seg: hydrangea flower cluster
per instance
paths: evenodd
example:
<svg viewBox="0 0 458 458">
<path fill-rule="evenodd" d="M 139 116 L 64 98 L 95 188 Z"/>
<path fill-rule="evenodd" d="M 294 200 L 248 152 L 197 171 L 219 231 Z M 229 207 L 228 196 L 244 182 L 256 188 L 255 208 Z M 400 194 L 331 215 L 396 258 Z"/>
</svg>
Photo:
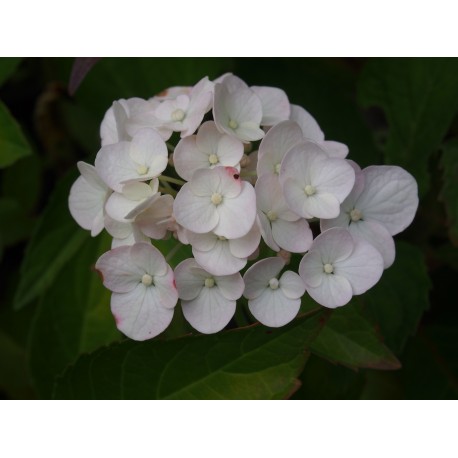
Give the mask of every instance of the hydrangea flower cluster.
<svg viewBox="0 0 458 458">
<path fill-rule="evenodd" d="M 377 283 L 383 271 L 393 263 L 395 256 L 394 236 L 411 224 L 418 205 L 417 184 L 409 173 L 397 166 L 372 166 L 362 169 L 347 157 L 349 150 L 344 144 L 326 139 L 316 120 L 304 108 L 291 104 L 283 89 L 249 85 L 231 73 L 212 81 L 204 78 L 192 87 L 173 87 L 147 100 L 137 98 L 115 101 L 101 123 L 101 146 L 94 165 L 78 162 L 80 176 L 71 188 L 69 203 L 71 213 L 79 225 L 95 236 L 104 229 L 113 237 L 112 248 L 95 263 L 106 287 L 112 291 L 111 308 L 119 329 L 130 338 L 141 341 L 162 333 L 170 323 L 179 299 L 185 319 L 200 333 L 215 333 L 224 328 L 234 315 L 238 300 L 244 295 L 252 315 L 266 326 L 280 327 L 295 319 L 305 293 L 325 307 L 334 308 L 347 304 L 354 295 L 362 294 Z M 172 269 L 153 242 L 172 236 L 181 244 L 191 246 L 193 256 Z M 292 255 L 300 258 L 298 273 L 287 269 Z"/>
</svg>

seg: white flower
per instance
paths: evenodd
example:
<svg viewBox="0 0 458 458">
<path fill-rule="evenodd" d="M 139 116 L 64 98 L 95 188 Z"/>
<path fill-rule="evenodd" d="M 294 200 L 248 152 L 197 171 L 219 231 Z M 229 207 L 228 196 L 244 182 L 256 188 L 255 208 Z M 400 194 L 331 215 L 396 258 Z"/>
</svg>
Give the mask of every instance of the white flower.
<svg viewBox="0 0 458 458">
<path fill-rule="evenodd" d="M 71 187 L 69 198 L 69 206 L 70 212 L 78 224 L 83 228 L 91 231 L 92 237 L 97 235 L 104 229 L 104 209 L 105 203 L 112 192 L 109 188 L 98 175 L 94 166 L 79 161 L 77 165 L 81 175 Z"/>
<path fill-rule="evenodd" d="M 303 139 L 302 131 L 296 123 L 292 121 L 284 121 L 274 126 L 267 132 L 260 145 L 258 153 L 257 173 L 258 177 L 265 175 L 273 175 L 278 176 L 280 169 L 281 163 L 286 153 L 294 146 L 300 143 Z"/>
<path fill-rule="evenodd" d="M 215 84 L 214 92 L 213 113 L 214 120 L 218 129 L 222 132 L 235 137 L 244 142 L 259 140 L 264 136 L 264 132 L 260 127 L 263 114 L 261 101 L 254 91 L 244 86 L 245 84 L 235 77 L 229 75 L 225 77 L 221 83 Z"/>
<path fill-rule="evenodd" d="M 155 115 L 164 122 L 165 125 L 175 131 L 181 132 L 181 138 L 191 135 L 196 131 L 206 112 L 211 109 L 211 102 L 213 95 L 213 85 L 206 76 L 194 86 L 188 95 L 180 94 L 175 98 L 162 101 L 155 111 Z"/>
<path fill-rule="evenodd" d="M 383 260 L 381 255 L 373 246 L 363 239 L 353 236 L 345 228 L 331 228 L 320 234 L 314 241 L 309 251 L 302 259 L 299 266 L 299 273 L 306 285 L 307 291 L 312 298 L 320 304 L 329 308 L 334 308 L 345 305 L 351 300 L 352 296 L 364 293 L 378 282 L 383 272 Z"/>
<path fill-rule="evenodd" d="M 328 219 L 336 217 L 340 211 L 340 203 L 349 195 L 355 180 L 355 171 L 344 159 L 330 158 L 316 143 L 305 141 L 290 149 L 286 154 L 282 162 L 280 172 L 280 181 L 286 201 L 291 210 L 305 218 L 315 217 Z"/>
<path fill-rule="evenodd" d="M 136 133 L 131 142 L 123 141 L 115 144 L 102 147 L 98 153 L 95 162 L 95 166 L 99 175 L 105 182 L 109 186 L 114 190 L 121 193 L 123 185 L 130 182 L 143 181 L 148 181 L 160 175 L 165 169 L 168 163 L 168 151 L 165 143 L 157 132 L 152 129 L 141 129 Z"/>
<path fill-rule="evenodd" d="M 104 286 L 113 292 L 111 299 L 111 309 L 116 321 L 118 329 L 127 336 L 135 340 L 144 340 L 152 338 L 164 331 L 172 320 L 174 308 L 178 300 L 178 296 L 174 281 L 173 272 L 158 249 L 147 243 L 138 243 L 132 246 L 122 246 L 114 249 L 102 255 L 97 262 L 95 267 L 102 275 Z"/>
<path fill-rule="evenodd" d="M 242 142 L 235 138 L 219 132 L 216 127 L 214 121 L 209 121 L 202 124 L 198 131 L 197 135 L 190 136 L 183 139 L 176 146 L 173 156 L 173 160 L 176 171 L 183 178 L 189 182 L 195 170 L 207 168 L 213 168 L 216 166 L 227 166 L 236 167 L 239 163 L 243 155 L 244 148 Z"/>
<path fill-rule="evenodd" d="M 272 126 L 282 121 L 289 119 L 290 115 L 290 106 L 288 98 L 285 92 L 279 88 L 260 86 L 252 86 L 251 90 L 258 96 L 261 101 L 262 109 L 262 116 L 261 125 L 266 126 Z"/>
<path fill-rule="evenodd" d="M 263 324 L 272 327 L 280 327 L 292 321 L 300 309 L 301 299 L 305 292 L 305 286 L 303 280 L 295 273 L 291 271 L 284 272 L 282 276 L 278 278 L 280 272 L 285 264 L 283 259 L 277 257 L 263 259 L 252 266 L 248 269 L 243 278 L 246 286 L 243 294 L 248 300 L 248 305 L 253 316 Z"/>
<path fill-rule="evenodd" d="M 315 142 L 331 157 L 339 158 L 343 159 L 347 156 L 349 151 L 347 146 L 344 144 L 339 142 L 326 140 L 324 134 L 315 119 L 302 107 L 295 105 L 291 105 L 291 114 L 289 119 L 296 122 L 301 128 L 304 138 Z"/>
<path fill-rule="evenodd" d="M 272 175 L 264 175 L 258 178 L 255 188 L 257 201 L 258 216 L 261 227 L 261 231 L 263 238 L 268 246 L 276 251 L 283 249 L 291 252 L 302 253 L 308 250 L 313 240 L 313 236 L 307 221 L 290 210 L 285 201 L 279 181 L 277 177 Z"/>
<path fill-rule="evenodd" d="M 235 312 L 237 299 L 242 295 L 244 284 L 240 273 L 226 276 L 215 276 L 202 269 L 193 258 L 185 260 L 178 265 L 175 270 L 176 283 L 184 316 L 191 325 L 200 332 L 207 334 L 218 332 L 228 324 Z"/>
<path fill-rule="evenodd" d="M 176 197 L 174 204 L 174 215 L 177 222 L 190 231 L 197 233 L 206 233 L 212 231 L 216 234 L 230 239 L 242 237 L 247 234 L 254 224 L 256 213 L 256 201 L 255 192 L 251 184 L 241 181 L 238 170 L 232 167 L 216 167 L 212 169 L 200 169 L 194 172 L 192 179 L 181 188 Z"/>
<path fill-rule="evenodd" d="M 172 220 L 173 204 L 174 200 L 172 196 L 168 195 L 161 195 L 149 205 L 149 207 L 139 214 L 135 219 L 136 224 L 142 232 L 144 234 L 152 239 L 159 240 L 165 237 L 170 226 Z"/>
<path fill-rule="evenodd" d="M 245 236 L 234 239 L 229 239 L 219 236 L 212 232 L 204 234 L 196 234 L 188 231 L 188 240 L 192 247 L 194 257 L 199 264 L 209 272 L 215 275 L 229 275 L 240 271 L 247 264 L 247 258 L 255 252 L 259 245 L 261 235 L 257 224 L 254 224 L 251 230 Z"/>
<path fill-rule="evenodd" d="M 340 213 L 335 219 L 321 219 L 321 229 L 325 230 L 332 227 L 345 227 L 354 235 L 363 238 L 376 247 L 383 256 L 385 269 L 394 262 L 395 254 L 395 248 L 392 236 L 402 231 L 409 226 L 415 215 L 418 205 L 418 189 L 415 179 L 405 170 L 396 166 L 370 166 L 361 171 L 356 168 L 356 178 L 354 188 L 347 198 L 342 203 Z"/>
</svg>

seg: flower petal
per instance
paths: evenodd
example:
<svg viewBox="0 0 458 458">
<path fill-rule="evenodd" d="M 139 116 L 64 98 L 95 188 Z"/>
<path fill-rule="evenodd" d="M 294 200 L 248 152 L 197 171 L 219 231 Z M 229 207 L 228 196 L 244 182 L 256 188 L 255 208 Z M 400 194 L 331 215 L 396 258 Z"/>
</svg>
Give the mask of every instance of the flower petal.
<svg viewBox="0 0 458 458">
<path fill-rule="evenodd" d="M 268 126 L 272 126 L 282 121 L 289 119 L 290 113 L 290 106 L 288 98 L 285 92 L 279 88 L 260 86 L 252 86 L 251 88 L 261 101 L 262 109 L 262 116 L 261 125 Z"/>
<path fill-rule="evenodd" d="M 322 282 L 316 287 L 307 286 L 307 292 L 316 302 L 328 308 L 334 308 L 342 306 L 348 303 L 352 297 L 352 288 L 350 282 L 345 277 L 332 274 L 323 274 Z"/>
<path fill-rule="evenodd" d="M 285 296 L 281 289 L 271 290 L 270 288 L 264 290 L 258 297 L 249 300 L 248 304 L 250 311 L 257 320 L 263 324 L 270 327 L 280 327 L 285 325 L 294 319 L 299 311 L 301 302 L 300 299 L 291 299 Z"/>
<path fill-rule="evenodd" d="M 313 235 L 308 223 L 304 218 L 293 222 L 287 221 L 279 218 L 272 222 L 272 234 L 273 238 L 280 248 L 295 253 L 302 253 L 308 250 L 312 244 L 313 240 Z"/>
<path fill-rule="evenodd" d="M 194 259 L 189 258 L 177 265 L 175 269 L 175 277 L 179 298 L 183 300 L 191 300 L 197 297 L 204 286 L 206 276 L 206 272 L 200 267 Z"/>
<path fill-rule="evenodd" d="M 287 271 L 280 277 L 279 287 L 282 291 L 285 296 L 290 299 L 297 299 L 301 298 L 304 294 L 306 289 L 304 282 L 300 276 L 296 273 L 291 271 Z"/>
<path fill-rule="evenodd" d="M 222 296 L 218 289 L 214 287 L 210 288 L 204 287 L 195 299 L 188 301 L 182 300 L 182 308 L 185 319 L 197 330 L 202 333 L 207 334 L 215 333 L 221 330 L 229 323 L 235 312 L 237 302 L 229 300 Z"/>
<path fill-rule="evenodd" d="M 243 279 L 245 283 L 245 289 L 243 295 L 248 299 L 253 299 L 261 294 L 269 285 L 269 281 L 273 278 L 278 276 L 285 264 L 284 260 L 278 257 L 272 257 L 263 259 L 252 265 L 245 273 Z"/>
<path fill-rule="evenodd" d="M 314 141 L 324 141 L 324 135 L 319 126 L 316 120 L 303 108 L 297 105 L 291 105 L 291 109 L 290 120 L 295 122 L 301 127 L 302 133 L 304 137 Z"/>
</svg>

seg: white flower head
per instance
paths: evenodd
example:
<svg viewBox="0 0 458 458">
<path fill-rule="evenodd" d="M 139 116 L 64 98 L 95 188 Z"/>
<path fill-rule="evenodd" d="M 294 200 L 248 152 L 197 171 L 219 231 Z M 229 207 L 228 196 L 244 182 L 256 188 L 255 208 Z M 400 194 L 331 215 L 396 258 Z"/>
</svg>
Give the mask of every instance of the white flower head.
<svg viewBox="0 0 458 458">
<path fill-rule="evenodd" d="M 286 154 L 282 162 L 280 172 L 280 181 L 286 201 L 291 210 L 305 218 L 334 218 L 340 213 L 340 204 L 350 193 L 355 180 L 355 173 L 352 167 L 344 159 L 330 158 L 315 142 L 305 141 L 290 149 Z"/>
<path fill-rule="evenodd" d="M 81 175 L 71 187 L 69 198 L 69 209 L 71 214 L 77 223 L 83 228 L 91 231 L 92 237 L 97 235 L 104 229 L 104 206 L 112 191 L 98 175 L 96 169 L 92 165 L 79 161 L 77 165 Z"/>
<path fill-rule="evenodd" d="M 312 298 L 320 304 L 329 308 L 335 308 L 345 305 L 351 300 L 352 296 L 364 293 L 378 282 L 383 272 L 383 259 L 377 249 L 363 239 L 352 236 L 349 231 L 343 228 L 331 228 L 320 234 L 314 241 L 310 249 L 300 262 L 299 273 L 305 283 L 307 291 Z"/>
<path fill-rule="evenodd" d="M 164 331 L 172 320 L 174 308 L 178 299 L 178 295 L 175 285 L 173 272 L 166 262 L 162 254 L 154 247 L 147 243 L 138 243 L 132 246 L 122 246 L 111 250 L 100 257 L 95 267 L 102 275 L 104 286 L 112 291 L 111 307 L 118 329 L 127 336 L 135 340 L 144 340 L 152 338 Z"/>
<path fill-rule="evenodd" d="M 204 234 L 196 234 L 188 231 L 188 240 L 192 247 L 194 257 L 199 264 L 207 271 L 215 275 L 228 275 L 236 273 L 245 267 L 248 257 L 252 255 L 259 246 L 261 235 L 257 224 L 254 224 L 250 231 L 244 236 L 239 238 L 229 239 L 219 236 L 212 232 Z"/>
<path fill-rule="evenodd" d="M 105 182 L 109 186 L 114 190 L 121 193 L 124 184 L 131 182 L 142 181 L 148 181 L 160 175 L 165 169 L 168 163 L 168 153 L 166 144 L 160 136 L 155 130 L 146 128 L 138 131 L 130 142 L 123 141 L 115 144 L 102 147 L 98 153 L 95 162 L 95 166 L 99 175 Z"/>
<path fill-rule="evenodd" d="M 264 136 L 264 132 L 260 127 L 263 115 L 262 110 L 262 104 L 260 98 L 240 80 L 232 76 L 227 76 L 219 83 L 215 84 L 214 92 L 213 113 L 214 120 L 217 127 L 221 132 L 237 138 L 244 142 L 255 141 L 260 139 Z"/>
<path fill-rule="evenodd" d="M 212 169 L 200 169 L 194 172 L 192 179 L 181 188 L 176 197 L 174 204 L 174 215 L 177 222 L 190 231 L 197 233 L 206 233 L 212 231 L 216 234 L 230 239 L 242 237 L 248 233 L 253 226 L 256 215 L 256 201 L 255 192 L 251 184 L 240 180 L 239 171 L 232 167 L 216 167 Z"/>
<path fill-rule="evenodd" d="M 235 138 L 219 132 L 216 127 L 214 121 L 207 121 L 201 125 L 196 135 L 190 136 L 183 139 L 176 146 L 173 156 L 174 165 L 177 172 L 182 178 L 188 181 L 192 178 L 194 171 L 199 169 L 212 168 L 216 166 L 224 166 L 237 167 L 243 155 L 244 148 L 242 142 Z"/>
<path fill-rule="evenodd" d="M 248 305 L 253 316 L 263 324 L 272 327 L 280 327 L 292 321 L 300 309 L 301 299 L 305 292 L 305 286 L 303 281 L 299 275 L 291 271 L 285 271 L 281 277 L 278 276 L 285 265 L 284 260 L 279 257 L 267 258 L 259 261 L 248 269 L 244 276 L 245 287 L 244 295 L 248 300 Z"/>
<path fill-rule="evenodd" d="M 168 127 L 174 131 L 179 132 L 182 138 L 191 135 L 196 131 L 206 112 L 211 109 L 211 102 L 213 95 L 213 85 L 206 76 L 194 86 L 188 95 L 184 94 L 179 94 L 176 98 L 163 100 L 155 111 L 155 115 Z"/>
<path fill-rule="evenodd" d="M 199 266 L 193 258 L 185 260 L 178 265 L 175 270 L 176 283 L 184 316 L 191 325 L 200 332 L 207 334 L 218 332 L 228 324 L 235 312 L 237 299 L 241 296 L 244 288 L 242 277 L 238 274 L 223 276 L 214 276 Z"/>
<path fill-rule="evenodd" d="M 383 256 L 385 268 L 389 267 L 394 262 L 395 254 L 395 248 L 392 236 L 404 230 L 412 221 L 418 207 L 418 189 L 415 179 L 405 170 L 397 166 L 370 166 L 362 170 L 357 170 L 354 188 L 347 198 L 342 202 L 340 215 L 333 219 L 322 219 L 321 224 L 322 231 L 332 227 L 345 227 L 354 235 L 364 238 L 378 249 Z"/>
<path fill-rule="evenodd" d="M 302 253 L 308 250 L 313 240 L 313 236 L 307 221 L 290 210 L 284 198 L 278 177 L 268 174 L 258 178 L 255 188 L 257 201 L 258 216 L 262 235 L 264 240 L 269 247 L 276 251 L 282 249 L 296 253 Z"/>
</svg>

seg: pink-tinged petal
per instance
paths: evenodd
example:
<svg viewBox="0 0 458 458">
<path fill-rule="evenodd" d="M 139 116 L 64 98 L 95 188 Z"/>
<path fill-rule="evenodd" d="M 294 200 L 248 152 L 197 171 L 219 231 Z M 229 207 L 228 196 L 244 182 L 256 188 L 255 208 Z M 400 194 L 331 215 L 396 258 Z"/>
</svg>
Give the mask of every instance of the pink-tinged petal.
<svg viewBox="0 0 458 458">
<path fill-rule="evenodd" d="M 186 137 L 195 133 L 202 121 L 206 112 L 211 108 L 211 104 L 213 97 L 212 92 L 204 92 L 193 96 L 190 102 L 187 115 L 184 120 L 184 127 L 181 132 L 180 136 L 182 138 Z"/>
<path fill-rule="evenodd" d="M 259 98 L 261 100 L 262 108 L 262 116 L 261 125 L 272 126 L 282 121 L 289 119 L 290 115 L 290 106 L 288 98 L 285 92 L 279 88 L 259 86 L 252 86 L 251 88 Z"/>
<path fill-rule="evenodd" d="M 356 205 L 363 215 L 363 219 L 372 220 L 376 221 L 382 224 L 387 228 L 391 235 L 395 235 L 403 230 L 410 225 L 415 215 L 418 205 L 418 188 L 415 179 L 405 170 L 397 166 L 370 166 L 362 171 L 366 180 L 366 185 L 364 190 L 361 194 Z"/>
<path fill-rule="evenodd" d="M 256 250 L 259 245 L 261 237 L 260 231 L 258 225 L 255 223 L 248 233 L 244 236 L 239 238 L 229 240 L 229 247 L 232 254 L 237 257 L 241 258 L 245 258 L 251 255 Z"/>
<path fill-rule="evenodd" d="M 253 299 L 259 296 L 265 289 L 269 287 L 269 281 L 273 278 L 277 277 L 285 264 L 284 260 L 278 257 L 272 257 L 263 259 L 252 265 L 245 273 L 243 277 L 245 284 L 245 289 L 243 295 L 248 299 Z"/>
<path fill-rule="evenodd" d="M 137 243 L 131 247 L 131 256 L 132 262 L 136 264 L 139 268 L 144 270 L 144 272 L 154 277 L 156 276 L 162 276 L 166 274 L 168 267 L 164 257 L 160 251 L 149 243 Z"/>
<path fill-rule="evenodd" d="M 291 299 L 285 296 L 280 288 L 275 290 L 266 289 L 257 297 L 248 301 L 248 305 L 251 313 L 260 323 L 270 327 L 281 327 L 292 321 L 296 316 L 299 311 L 301 302 L 300 299 Z"/>
<path fill-rule="evenodd" d="M 349 152 L 348 146 L 342 143 L 334 141 L 328 141 L 324 141 L 319 144 L 322 148 L 330 157 L 343 159 L 346 158 Z"/>
<path fill-rule="evenodd" d="M 318 303 L 328 308 L 334 308 L 342 306 L 348 303 L 352 297 L 352 288 L 350 283 L 345 277 L 332 274 L 324 274 L 321 284 L 317 287 L 307 287 L 308 294 Z"/>
<path fill-rule="evenodd" d="M 154 276 L 154 286 L 156 290 L 160 305 L 166 308 L 173 309 L 177 303 L 178 299 L 178 292 L 176 286 L 175 278 L 173 270 L 167 264 L 167 271 L 165 275 L 158 275 Z"/>
<path fill-rule="evenodd" d="M 348 229 L 354 238 L 360 237 L 368 242 L 379 251 L 383 258 L 385 269 L 391 266 L 395 259 L 395 246 L 393 238 L 384 226 L 374 221 L 362 221 L 362 220 L 355 223 L 351 223 L 348 227 Z"/>
<path fill-rule="evenodd" d="M 346 160 L 329 158 L 325 161 L 314 161 L 311 165 L 311 183 L 320 193 L 328 193 L 334 195 L 340 203 L 350 194 L 355 182 L 355 172 Z"/>
<path fill-rule="evenodd" d="M 146 287 L 141 283 L 134 289 L 124 294 L 113 293 L 111 300 L 111 309 L 116 321 L 118 329 L 129 338 L 139 341 L 147 340 L 156 336 L 163 332 L 168 326 L 172 320 L 174 311 L 173 308 L 166 308 L 161 305 L 161 299 L 155 287 Z"/>
<path fill-rule="evenodd" d="M 197 196 L 205 196 L 211 197 L 214 193 L 218 193 L 225 197 L 233 198 L 239 195 L 241 191 L 242 186 L 238 170 L 233 167 L 223 167 L 219 166 L 212 169 L 204 169 L 196 170 L 189 184 L 193 193 Z"/>
<path fill-rule="evenodd" d="M 128 236 L 124 238 L 113 238 L 112 241 L 111 248 L 115 248 L 123 246 L 131 246 L 135 244 L 140 242 L 151 243 L 150 239 L 147 237 L 137 229 L 135 224 L 129 224 L 132 228 L 132 232 Z"/>
<path fill-rule="evenodd" d="M 241 122 L 238 127 L 234 132 L 237 138 L 244 142 L 248 142 L 260 140 L 264 137 L 265 133 L 258 125 L 257 123 L 253 122 Z"/>
<path fill-rule="evenodd" d="M 304 282 L 300 276 L 296 273 L 291 271 L 287 271 L 280 277 L 279 287 L 285 296 L 290 299 L 297 299 L 301 298 L 304 294 L 306 289 Z"/>
<path fill-rule="evenodd" d="M 103 228 L 103 211 L 105 203 L 110 191 L 106 188 L 95 187 L 91 184 L 81 175 L 72 186 L 69 197 L 69 209 L 72 216 L 79 225 L 85 229 L 90 230 L 93 236 L 98 235 Z"/>
<path fill-rule="evenodd" d="M 265 242 L 271 249 L 279 252 L 280 248 L 275 241 L 273 237 L 272 230 L 271 222 L 263 212 L 257 212 L 257 219 L 260 229 L 262 237 Z"/>
<path fill-rule="evenodd" d="M 113 249 L 103 254 L 96 263 L 95 267 L 97 271 L 101 272 L 104 286 L 111 291 L 119 293 L 125 293 L 134 289 L 141 281 L 142 277 L 146 271 L 134 261 L 131 256 L 131 246 L 123 246 Z"/>
<path fill-rule="evenodd" d="M 283 195 L 283 192 L 277 175 L 267 174 L 266 175 L 260 176 L 256 182 L 255 189 L 258 209 L 265 213 L 272 212 L 277 216 L 284 219 L 296 221 L 300 217 L 294 214 L 288 207 Z"/>
<path fill-rule="evenodd" d="M 308 223 L 304 218 L 293 222 L 283 220 L 279 218 L 272 222 L 272 236 L 278 246 L 283 249 L 295 253 L 302 253 L 308 250 L 312 244 L 313 240 L 313 235 Z"/>
<path fill-rule="evenodd" d="M 214 247 L 207 251 L 199 251 L 193 245 L 193 254 L 197 262 L 207 271 L 213 275 L 230 275 L 238 272 L 245 267 L 247 260 L 246 258 L 240 258 L 233 255 L 230 250 L 229 241 L 227 240 L 217 240 Z"/>
<path fill-rule="evenodd" d="M 341 228 L 331 228 L 320 234 L 314 241 L 310 250 L 318 252 L 321 256 L 323 265 L 328 263 L 332 264 L 335 262 L 343 260 L 349 257 L 353 251 L 354 245 L 353 238 L 347 229 Z"/>
<path fill-rule="evenodd" d="M 231 73 L 227 73 L 214 80 L 214 83 L 224 83 L 224 85 L 228 90 L 231 93 L 237 91 L 241 89 L 249 89 L 248 85 L 240 78 L 235 75 Z"/>
<path fill-rule="evenodd" d="M 102 147 L 98 153 L 95 160 L 95 167 L 98 174 L 107 185 L 114 190 L 121 193 L 124 181 L 134 177 L 138 176 L 136 169 L 129 155 L 130 143 L 124 141 Z"/>
<path fill-rule="evenodd" d="M 306 110 L 299 106 L 295 105 L 291 105 L 291 109 L 290 120 L 296 122 L 300 127 L 302 131 L 304 137 L 310 139 L 314 141 L 324 141 L 324 135 L 319 126 L 317 122 Z"/>
<path fill-rule="evenodd" d="M 221 295 L 218 289 L 214 287 L 210 288 L 204 287 L 198 296 L 194 299 L 190 301 L 182 301 L 182 308 L 185 319 L 197 330 L 202 333 L 207 334 L 215 333 L 221 330 L 229 323 L 235 312 L 236 306 L 236 302 L 227 299 Z"/>
<path fill-rule="evenodd" d="M 238 165 L 244 154 L 244 150 L 243 143 L 238 139 L 227 135 L 223 135 L 220 139 L 217 145 L 217 155 L 219 159 L 219 164 L 225 166 L 230 166 L 234 167 Z"/>
<path fill-rule="evenodd" d="M 307 287 L 319 287 L 323 279 L 324 271 L 323 266 L 324 266 L 321 255 L 318 251 L 310 251 L 303 257 L 299 265 L 299 274 L 303 280 Z"/>
<path fill-rule="evenodd" d="M 375 285 L 379 280 L 383 272 L 383 259 L 379 251 L 366 241 L 360 238 L 354 238 L 354 249 L 350 257 L 334 263 L 334 274 L 338 276 L 343 276 L 350 282 L 353 291 L 353 295 L 357 295 L 362 294 Z"/>
<path fill-rule="evenodd" d="M 222 203 L 216 207 L 219 216 L 219 220 L 213 231 L 218 235 L 231 239 L 242 237 L 248 233 L 254 224 L 256 216 L 256 198 L 254 189 L 250 183 L 242 182 L 242 190 L 238 196 L 234 198 L 228 198 L 224 197 Z"/>
<path fill-rule="evenodd" d="M 216 124 L 212 121 L 205 121 L 201 126 L 198 131 L 196 138 L 196 148 L 200 151 L 206 153 L 206 156 L 217 153 L 218 144 L 220 140 L 223 136 L 216 127 Z"/>
<path fill-rule="evenodd" d="M 180 177 L 188 181 L 190 181 L 194 172 L 199 169 L 209 168 L 210 164 L 208 160 L 208 155 L 201 151 L 196 144 L 196 137 L 194 136 L 184 138 L 179 141 L 173 153 L 173 162 L 176 171 Z"/>
<path fill-rule="evenodd" d="M 100 129 L 101 144 L 104 146 L 117 143 L 121 141 L 131 140 L 125 128 L 128 120 L 129 106 L 128 100 L 122 99 L 114 102 L 112 105 L 107 111 L 102 121 Z"/>
<path fill-rule="evenodd" d="M 109 198 L 106 203 L 105 208 L 108 216 L 113 219 L 120 222 L 126 222 L 126 215 L 136 207 L 141 202 L 131 200 L 126 198 L 123 194 L 115 192 Z"/>
<path fill-rule="evenodd" d="M 257 168 L 257 173 L 259 177 L 265 174 L 278 174 L 278 168 L 287 152 L 294 146 L 301 142 L 303 139 L 302 133 L 299 127 L 295 122 L 289 121 L 284 121 L 273 127 L 267 132 L 260 145 L 259 150 L 259 156 Z"/>
<path fill-rule="evenodd" d="M 172 217 L 173 205 L 174 200 L 172 196 L 168 195 L 162 195 L 155 200 L 148 208 L 136 217 L 135 222 L 144 234 L 156 240 L 159 240 L 166 236 L 168 225 Z"/>
<path fill-rule="evenodd" d="M 239 273 L 234 273 L 236 274 L 220 276 L 215 277 L 215 284 L 219 291 L 222 296 L 229 300 L 235 300 L 239 299 L 242 295 L 245 287 L 243 279 Z"/>
<path fill-rule="evenodd" d="M 204 286 L 207 274 L 197 263 L 193 258 L 189 258 L 177 265 L 175 269 L 175 280 L 179 298 L 183 300 L 191 300 L 197 297 Z"/>
<path fill-rule="evenodd" d="M 82 161 L 78 161 L 77 166 L 79 171 L 89 185 L 98 190 L 102 191 L 102 190 L 106 192 L 109 189 L 102 179 L 99 176 L 97 172 L 95 167 L 89 164 Z"/>
<path fill-rule="evenodd" d="M 186 183 L 179 191 L 175 199 L 173 207 L 173 213 L 176 221 L 190 231 L 198 233 L 204 233 L 212 231 L 218 223 L 219 217 L 216 206 L 211 202 L 210 197 L 206 196 L 201 197 L 194 194 L 190 187 L 190 183 Z"/>
<path fill-rule="evenodd" d="M 168 152 L 166 144 L 159 134 L 153 129 L 145 128 L 138 131 L 132 140 L 129 152 L 129 154 L 134 163 L 141 166 L 143 165 L 149 168 L 147 174 L 154 177 L 160 175 L 166 167 L 168 162 Z"/>
</svg>

